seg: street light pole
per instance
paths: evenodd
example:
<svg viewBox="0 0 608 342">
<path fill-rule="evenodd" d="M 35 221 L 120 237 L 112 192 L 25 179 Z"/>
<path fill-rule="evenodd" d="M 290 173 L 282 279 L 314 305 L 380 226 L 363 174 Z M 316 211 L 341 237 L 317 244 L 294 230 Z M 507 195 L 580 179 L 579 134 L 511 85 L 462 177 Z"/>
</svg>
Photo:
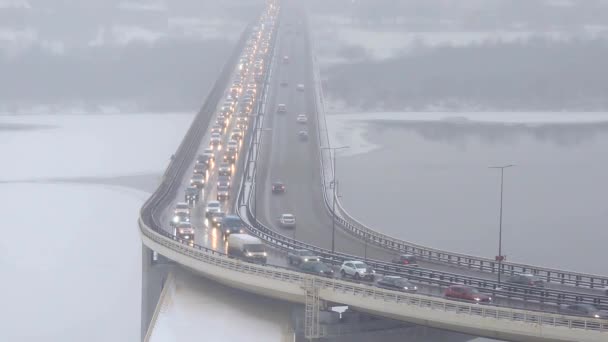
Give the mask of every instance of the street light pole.
<svg viewBox="0 0 608 342">
<path fill-rule="evenodd" d="M 496 256 L 495 260 L 498 261 L 498 287 L 501 283 L 502 264 L 504 257 L 502 254 L 502 227 L 503 205 L 504 171 L 505 168 L 510 168 L 516 165 L 510 164 L 509 165 L 499 166 L 494 166 L 488 167 L 494 169 L 500 169 L 501 173 L 500 196 L 499 224 L 499 228 L 498 251 L 498 256 Z"/>
<path fill-rule="evenodd" d="M 331 250 L 333 254 L 335 251 L 335 220 L 336 222 L 335 206 L 337 193 L 336 166 L 336 150 L 346 149 L 350 146 L 342 146 L 340 147 L 323 147 L 322 149 L 326 150 L 330 150 L 330 156 L 334 157 L 333 158 L 333 179 L 332 183 L 333 187 L 332 206 L 332 231 Z M 331 153 L 333 151 L 333 156 Z"/>
</svg>

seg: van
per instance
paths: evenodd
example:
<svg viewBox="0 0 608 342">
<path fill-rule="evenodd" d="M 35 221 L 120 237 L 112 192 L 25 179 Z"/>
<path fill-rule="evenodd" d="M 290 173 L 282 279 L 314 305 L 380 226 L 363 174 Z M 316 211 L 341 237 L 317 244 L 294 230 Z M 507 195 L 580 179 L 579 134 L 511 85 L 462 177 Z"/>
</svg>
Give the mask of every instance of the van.
<svg viewBox="0 0 608 342">
<path fill-rule="evenodd" d="M 265 264 L 267 260 L 267 253 L 264 245 L 260 239 L 247 234 L 242 234 L 230 234 L 227 239 L 228 243 L 228 254 L 251 262 L 258 262 Z"/>
</svg>

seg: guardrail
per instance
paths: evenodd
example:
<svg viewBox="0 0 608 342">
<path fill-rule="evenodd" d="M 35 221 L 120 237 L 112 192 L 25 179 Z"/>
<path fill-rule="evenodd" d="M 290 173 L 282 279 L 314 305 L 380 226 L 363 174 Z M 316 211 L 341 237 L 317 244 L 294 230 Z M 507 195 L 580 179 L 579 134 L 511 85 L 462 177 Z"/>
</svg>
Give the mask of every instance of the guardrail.
<svg viewBox="0 0 608 342">
<path fill-rule="evenodd" d="M 157 190 L 144 205 L 140 213 L 139 226 L 145 244 L 154 249 L 159 246 L 178 255 L 187 256 L 192 260 L 253 276 L 261 277 L 266 281 L 303 284 L 312 277 L 277 266 L 264 266 L 246 263 L 231 258 L 224 253 L 198 245 L 187 245 L 162 228 L 157 215 L 160 211 L 167 208 L 172 199 L 171 195 L 178 191 L 180 187 L 179 181 L 188 168 L 188 158 L 192 158 L 200 142 L 201 134 L 209 124 L 204 122 L 206 112 L 214 100 L 219 100 L 221 83 L 226 83 L 226 70 L 221 75 L 201 111 L 197 116 L 167 170 L 163 181 Z M 530 313 L 526 311 L 491 307 L 483 307 L 473 304 L 461 303 L 416 295 L 403 294 L 387 290 L 349 283 L 339 280 L 332 280 L 313 277 L 321 288 L 342 296 L 346 295 L 353 298 L 345 303 L 357 306 L 361 297 L 412 307 L 421 307 L 437 311 L 461 313 L 511 322 L 520 321 L 548 327 L 566 327 L 583 331 L 605 332 L 607 327 L 605 321 L 547 314 Z M 232 64 L 236 61 L 233 55 Z"/>
<path fill-rule="evenodd" d="M 539 302 L 559 305 L 563 304 L 584 303 L 593 304 L 603 308 L 608 308 L 608 298 L 600 295 L 582 294 L 576 292 L 532 287 L 523 285 L 499 283 L 495 281 L 487 279 L 422 268 L 407 267 L 378 260 L 366 259 L 367 264 L 388 275 L 397 275 L 404 276 L 412 280 L 437 286 L 447 286 L 457 283 L 469 285 L 477 288 L 481 291 L 492 295 L 528 301 L 533 300 Z M 337 265 L 347 260 L 356 260 L 360 257 L 343 253 L 337 253 L 309 244 L 289 238 L 256 221 L 250 209 L 251 198 L 254 191 L 249 191 L 247 198 L 243 197 L 243 185 L 241 182 L 241 188 L 236 202 L 240 204 L 239 208 L 246 207 L 247 222 L 253 223 L 248 230 L 271 245 L 284 250 L 288 250 L 300 248 L 311 250 L 318 254 L 327 262 Z M 248 166 L 257 159 L 258 153 L 253 151 L 253 139 L 257 138 L 257 134 L 250 137 L 249 150 L 245 159 L 247 163 L 244 174 L 255 183 L 255 168 L 252 175 Z M 264 101 L 259 101 L 258 110 L 264 107 Z M 262 124 L 257 120 L 253 123 L 258 126 Z M 265 96 L 265 89 L 261 94 L 261 98 Z M 320 172 L 324 172 L 323 166 Z M 253 189 L 257 185 L 253 184 Z"/>
<path fill-rule="evenodd" d="M 390 236 L 374 230 L 368 227 L 346 211 L 337 196 L 335 205 L 336 209 L 335 215 L 332 214 L 332 200 L 325 189 L 330 188 L 326 185 L 332 180 L 333 168 L 329 150 L 321 150 L 320 155 L 324 200 L 326 208 L 340 226 L 356 237 L 372 244 L 400 254 L 413 254 L 426 261 L 442 263 L 457 267 L 493 273 L 498 273 L 498 263 L 492 259 L 441 250 L 420 245 Z M 531 273 L 540 277 L 549 283 L 555 283 L 581 287 L 608 289 L 608 276 L 596 275 L 555 269 L 519 263 L 502 262 L 501 274 L 511 275 L 523 273 Z M 319 146 L 324 147 L 329 146 L 329 139 L 324 111 L 324 99 L 318 66 L 315 61 L 314 76 L 317 94 L 315 103 L 317 108 L 318 132 L 318 138 Z M 316 60 L 311 48 L 312 60 Z M 324 137 L 321 132 L 325 132 Z M 328 175 L 327 171 L 332 173 Z"/>
</svg>

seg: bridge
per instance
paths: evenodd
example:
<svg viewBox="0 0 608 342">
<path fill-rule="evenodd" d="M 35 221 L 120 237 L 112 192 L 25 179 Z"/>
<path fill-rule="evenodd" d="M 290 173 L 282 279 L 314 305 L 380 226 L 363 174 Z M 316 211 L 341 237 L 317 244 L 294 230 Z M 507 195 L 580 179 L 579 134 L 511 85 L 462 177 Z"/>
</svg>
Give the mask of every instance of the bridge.
<svg viewBox="0 0 608 342">
<path fill-rule="evenodd" d="M 323 96 L 305 15 L 296 2 L 285 0 L 279 9 L 279 2 L 269 2 L 259 21 L 246 29 L 164 174 L 162 183 L 141 209 L 139 223 L 143 244 L 157 253 L 197 273 L 223 284 L 249 292 L 305 305 L 306 337 L 313 339 L 327 334 L 319 324 L 319 311 L 330 304 L 340 304 L 380 316 L 431 327 L 510 341 L 608 341 L 608 320 L 564 315 L 559 312 L 560 305 L 576 303 L 593 304 L 602 308 L 608 307 L 608 298 L 603 291 L 608 285 L 608 276 L 593 275 L 518 263 L 503 262 L 500 266 L 491 259 L 439 250 L 385 235 L 359 222 L 343 208 L 338 200 L 334 201 L 334 172 L 323 107 Z M 217 166 L 212 170 L 202 199 L 193 209 L 192 222 L 196 229 L 194 244 L 187 244 L 176 237 L 169 225 L 173 206 L 182 199 L 184 188 L 188 185 L 197 154 L 209 145 L 210 131 L 233 79 L 240 73 L 238 63 L 246 45 L 257 44 L 266 37 L 270 42 L 268 52 L 255 52 L 264 58 L 264 71 L 259 83 L 254 110 L 247 116 L 249 123 L 236 163 L 230 198 L 224 205 L 224 211 L 237 213 L 247 224 L 248 233 L 262 239 L 269 247 L 268 263 L 264 265 L 253 264 L 228 255 L 220 233 L 204 219 L 204 204 L 216 197 Z M 300 248 L 312 250 L 330 265 L 339 265 L 346 260 L 364 260 L 380 274 L 401 276 L 419 284 L 421 290 L 414 294 L 398 292 L 377 287 L 372 284 L 338 277 L 328 279 L 310 275 L 288 265 L 286 252 Z M 444 287 L 454 284 L 466 284 L 492 296 L 495 301 L 487 305 L 445 299 L 442 295 Z M 499 283 L 497 279 L 498 272 L 504 275 L 531 273 L 541 277 L 547 284 L 545 288 Z M 421 267 L 411 267 L 390 263 L 394 255 L 407 253 L 417 255 Z M 293 212 L 298 220 L 297 229 L 287 230 L 278 225 L 276 218 L 283 212 Z M 307 113 L 308 142 L 300 140 L 296 134 L 304 125 L 296 123 L 295 115 Z M 271 182 L 281 179 L 289 187 L 280 197 L 270 194 Z M 288 114 L 276 114 L 279 103 L 286 104 Z M 296 90 L 296 84 L 304 84 L 304 91 Z M 246 80 L 255 82 L 252 74 L 246 74 Z M 228 138 L 224 133 L 222 144 L 226 145 Z M 335 247 L 331 248 L 335 226 Z M 286 65 L 282 56 L 290 56 Z"/>
</svg>

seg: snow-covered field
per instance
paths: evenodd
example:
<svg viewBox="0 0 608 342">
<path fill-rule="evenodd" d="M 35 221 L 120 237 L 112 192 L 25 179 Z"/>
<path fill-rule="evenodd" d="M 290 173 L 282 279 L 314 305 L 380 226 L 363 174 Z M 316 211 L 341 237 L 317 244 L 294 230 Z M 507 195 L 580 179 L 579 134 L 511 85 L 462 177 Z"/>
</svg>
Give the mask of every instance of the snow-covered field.
<svg viewBox="0 0 608 342">
<path fill-rule="evenodd" d="M 79 116 L 75 115 L 0 117 L 0 153 L 4 161 L 0 170 L 0 214 L 4 219 L 4 238 L 0 240 L 0 261 L 3 277 L 1 288 L 6 297 L 0 319 L 0 341 L 121 341 L 130 342 L 138 340 L 140 335 L 141 276 L 141 245 L 136 226 L 136 214 L 149 193 L 127 186 L 112 185 L 112 178 L 149 173 L 161 175 L 170 155 L 176 148 L 192 119 L 192 115 L 142 115 Z M 61 178 L 60 183 L 48 178 Z M 107 181 L 96 183 L 105 177 Z"/>
</svg>

